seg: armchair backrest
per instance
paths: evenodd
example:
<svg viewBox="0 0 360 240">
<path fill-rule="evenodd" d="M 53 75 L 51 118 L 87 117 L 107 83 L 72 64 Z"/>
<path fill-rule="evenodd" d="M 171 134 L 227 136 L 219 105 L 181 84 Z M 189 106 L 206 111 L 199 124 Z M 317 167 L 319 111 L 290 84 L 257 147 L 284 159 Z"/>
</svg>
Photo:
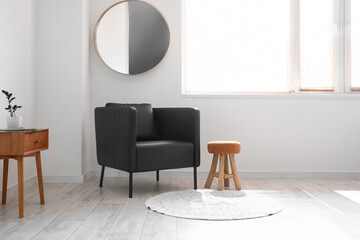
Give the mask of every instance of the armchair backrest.
<svg viewBox="0 0 360 240">
<path fill-rule="evenodd" d="M 135 163 L 136 153 L 136 108 L 123 106 L 118 108 L 98 107 L 95 110 L 95 130 L 96 140 L 97 160 L 100 165 L 122 170 L 129 172 L 134 172 L 136 167 Z"/>
<path fill-rule="evenodd" d="M 200 166 L 200 113 L 198 109 L 189 107 L 187 108 L 154 108 L 154 114 L 157 124 L 159 137 L 164 140 L 176 140 L 192 142 L 194 145 L 195 150 L 194 154 L 195 162 L 195 166 Z"/>
<path fill-rule="evenodd" d="M 157 133 L 156 125 L 154 119 L 153 109 L 151 105 L 151 104 L 146 103 L 138 104 L 132 104 L 112 103 L 108 103 L 107 102 L 106 107 L 115 107 L 124 106 L 135 107 L 135 108 L 137 112 L 136 117 L 137 115 L 137 141 L 150 140 L 155 140 L 158 138 Z"/>
</svg>

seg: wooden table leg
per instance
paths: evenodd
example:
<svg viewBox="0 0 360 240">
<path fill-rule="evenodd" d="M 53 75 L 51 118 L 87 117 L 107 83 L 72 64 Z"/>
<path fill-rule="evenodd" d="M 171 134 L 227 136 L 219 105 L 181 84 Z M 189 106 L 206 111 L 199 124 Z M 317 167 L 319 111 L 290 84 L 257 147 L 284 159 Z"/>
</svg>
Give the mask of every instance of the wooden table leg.
<svg viewBox="0 0 360 240">
<path fill-rule="evenodd" d="M 209 172 L 207 180 L 205 184 L 205 188 L 210 188 L 214 177 L 214 172 L 215 174 L 218 158 L 218 154 L 214 154 L 213 157 L 211 168 Z"/>
<path fill-rule="evenodd" d="M 36 163 L 37 171 L 38 183 L 40 198 L 40 203 L 43 204 L 44 204 L 44 195 L 43 184 L 42 175 L 41 160 L 41 156 L 39 151 L 36 155 Z"/>
<path fill-rule="evenodd" d="M 224 182 L 224 166 L 225 158 L 225 154 L 220 154 L 220 159 L 219 170 L 218 185 L 217 190 L 219 190 L 219 191 L 223 190 Z"/>
<path fill-rule="evenodd" d="M 24 194 L 23 177 L 23 157 L 21 156 L 17 159 L 18 171 L 18 192 L 19 210 L 19 218 L 23 218 L 24 216 Z"/>
<path fill-rule="evenodd" d="M 232 170 L 232 175 L 233 173 L 234 177 L 235 186 L 237 190 L 241 190 L 241 187 L 239 178 L 236 165 L 234 154 L 230 154 L 230 162 Z"/>
<path fill-rule="evenodd" d="M 2 204 L 6 204 L 7 190 L 8 171 L 8 169 L 9 159 L 4 159 L 3 168 L 3 177 L 2 194 Z"/>
<path fill-rule="evenodd" d="M 225 154 L 225 165 L 224 170 L 225 174 L 229 174 L 229 165 L 228 154 Z M 229 187 L 230 186 L 229 181 L 229 180 L 230 179 L 226 178 L 224 180 L 224 185 L 225 187 Z"/>
</svg>

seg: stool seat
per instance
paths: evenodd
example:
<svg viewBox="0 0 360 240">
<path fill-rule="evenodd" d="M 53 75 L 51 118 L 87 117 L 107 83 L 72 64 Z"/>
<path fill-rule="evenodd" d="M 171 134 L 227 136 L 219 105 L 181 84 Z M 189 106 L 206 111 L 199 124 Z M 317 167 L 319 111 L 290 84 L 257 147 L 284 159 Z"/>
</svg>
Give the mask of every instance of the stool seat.
<svg viewBox="0 0 360 240">
<path fill-rule="evenodd" d="M 235 154 L 240 153 L 241 147 L 240 143 L 236 141 L 213 141 L 208 143 L 208 151 L 209 153 L 218 154 Z"/>
</svg>

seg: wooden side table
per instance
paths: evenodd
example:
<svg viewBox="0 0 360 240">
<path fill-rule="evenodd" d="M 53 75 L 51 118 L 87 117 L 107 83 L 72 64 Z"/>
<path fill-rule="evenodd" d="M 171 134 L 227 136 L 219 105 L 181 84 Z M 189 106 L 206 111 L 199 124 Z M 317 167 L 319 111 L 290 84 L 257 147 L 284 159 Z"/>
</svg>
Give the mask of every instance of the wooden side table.
<svg viewBox="0 0 360 240">
<path fill-rule="evenodd" d="M 48 149 L 48 129 L 40 129 L 42 130 L 26 131 L 0 131 L 0 159 L 4 159 L 3 170 L 2 202 L 2 204 L 6 204 L 7 185 L 8 173 L 8 169 L 9 159 L 13 159 L 17 160 L 18 174 L 18 190 L 19 212 L 19 218 L 24 218 L 24 195 L 23 172 L 23 159 L 26 157 L 35 157 L 37 170 L 38 182 L 40 198 L 40 203 L 44 205 L 44 194 L 42 176 L 41 163 L 41 159 L 40 152 L 44 150 Z"/>
</svg>

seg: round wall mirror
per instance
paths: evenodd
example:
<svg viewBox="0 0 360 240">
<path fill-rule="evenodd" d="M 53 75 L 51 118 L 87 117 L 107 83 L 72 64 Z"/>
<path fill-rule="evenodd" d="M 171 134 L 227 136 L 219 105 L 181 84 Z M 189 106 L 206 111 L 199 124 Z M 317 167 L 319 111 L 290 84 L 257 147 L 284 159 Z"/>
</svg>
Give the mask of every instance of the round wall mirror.
<svg viewBox="0 0 360 240">
<path fill-rule="evenodd" d="M 97 22 L 94 33 L 94 41 L 96 50 L 100 58 L 108 67 L 117 72 L 130 75 L 140 74 L 149 71 L 159 64 L 164 57 L 169 46 L 170 38 L 170 34 L 168 26 L 163 16 L 158 10 L 148 3 L 141 1 L 135 1 L 130 0 L 116 3 L 107 9 L 100 17 Z"/>
</svg>

